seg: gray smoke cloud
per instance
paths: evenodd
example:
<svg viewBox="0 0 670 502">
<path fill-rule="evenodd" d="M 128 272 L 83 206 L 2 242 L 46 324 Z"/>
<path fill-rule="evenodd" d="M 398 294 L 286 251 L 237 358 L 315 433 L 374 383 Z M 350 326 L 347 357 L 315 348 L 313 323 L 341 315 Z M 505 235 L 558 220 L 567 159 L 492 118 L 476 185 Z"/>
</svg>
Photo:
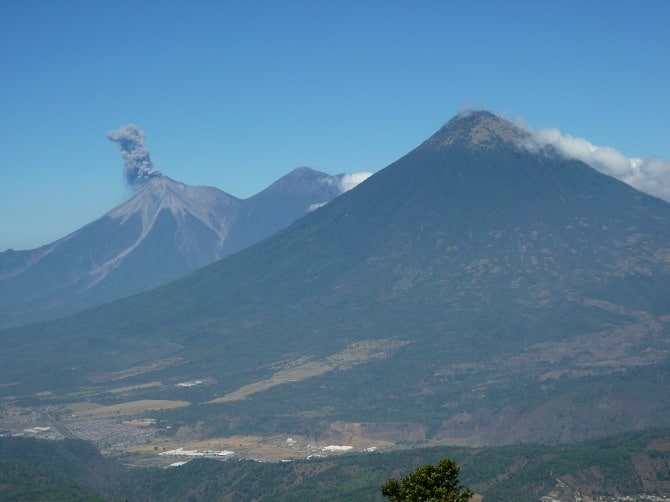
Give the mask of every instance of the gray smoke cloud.
<svg viewBox="0 0 670 502">
<path fill-rule="evenodd" d="M 150 156 L 149 151 L 144 147 L 145 133 L 134 124 L 129 124 L 107 133 L 107 138 L 115 142 L 125 162 L 124 169 L 124 174 L 129 185 L 135 185 L 143 183 L 152 178 L 159 177 L 163 175 L 160 171 L 154 168 Z"/>
</svg>

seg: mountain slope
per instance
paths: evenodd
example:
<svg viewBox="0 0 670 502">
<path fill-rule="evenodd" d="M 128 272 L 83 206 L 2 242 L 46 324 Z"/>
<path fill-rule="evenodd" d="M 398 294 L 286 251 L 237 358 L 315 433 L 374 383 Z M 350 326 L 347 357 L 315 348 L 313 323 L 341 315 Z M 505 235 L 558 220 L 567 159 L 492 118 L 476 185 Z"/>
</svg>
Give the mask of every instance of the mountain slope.
<svg viewBox="0 0 670 502">
<path fill-rule="evenodd" d="M 309 211 L 314 204 L 327 202 L 341 193 L 339 178 L 306 168 L 300 168 L 288 174 L 264 191 L 246 200 L 237 199 L 215 188 L 190 186 L 161 175 L 150 179 L 127 201 L 90 224 L 55 242 L 34 250 L 0 252 L 0 327 L 60 316 L 164 284 L 247 246 L 286 226 Z"/>
<path fill-rule="evenodd" d="M 342 178 L 346 175 L 329 176 L 317 171 L 305 167 L 296 169 L 267 188 L 244 201 L 244 214 L 240 216 L 239 222 L 232 230 L 227 243 L 231 253 L 240 250 L 285 227 L 299 217 L 328 202 L 343 193 L 346 189 L 342 184 Z"/>
<path fill-rule="evenodd" d="M 12 395 L 47 389 L 56 393 L 104 387 L 123 377 L 125 386 L 160 381 L 162 386 L 133 391 L 133 399 L 176 397 L 195 405 L 159 415 L 167 421 L 198 426 L 201 436 L 241 433 L 302 433 L 337 437 L 344 430 L 392 442 L 427 441 L 492 445 L 517 441 L 568 441 L 648 426 L 668 425 L 670 413 L 668 322 L 670 313 L 670 205 L 551 151 L 532 153 L 521 146 L 527 135 L 506 121 L 483 111 L 455 118 L 423 144 L 364 183 L 264 241 L 167 286 L 61 321 L 1 333 L 7 347 L 0 355 L 3 381 L 13 382 Z M 212 384 L 193 390 L 175 390 L 173 382 L 209 378 Z M 26 366 L 37 357 L 40 368 Z"/>
</svg>

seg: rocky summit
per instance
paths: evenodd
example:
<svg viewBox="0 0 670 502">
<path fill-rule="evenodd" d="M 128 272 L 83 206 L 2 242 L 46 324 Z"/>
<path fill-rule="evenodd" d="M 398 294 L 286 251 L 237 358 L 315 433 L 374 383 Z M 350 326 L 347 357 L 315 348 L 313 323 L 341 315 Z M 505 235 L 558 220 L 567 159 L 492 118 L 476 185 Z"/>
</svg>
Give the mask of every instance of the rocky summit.
<svg viewBox="0 0 670 502">
<path fill-rule="evenodd" d="M 528 133 L 507 120 L 485 111 L 469 111 L 457 116 L 432 136 L 419 148 L 432 149 L 442 149 L 458 145 L 474 149 L 512 144 L 522 139 L 530 137 Z"/>
</svg>

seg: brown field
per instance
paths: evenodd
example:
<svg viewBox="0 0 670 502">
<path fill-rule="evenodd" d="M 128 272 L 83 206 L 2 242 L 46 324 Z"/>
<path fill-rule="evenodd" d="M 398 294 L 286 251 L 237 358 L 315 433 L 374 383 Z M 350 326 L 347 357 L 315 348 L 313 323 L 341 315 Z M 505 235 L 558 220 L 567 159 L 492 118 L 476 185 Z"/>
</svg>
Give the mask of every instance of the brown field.
<svg viewBox="0 0 670 502">
<path fill-rule="evenodd" d="M 244 436 L 236 435 L 236 436 L 213 438 L 205 440 L 191 442 L 186 445 L 190 449 L 233 450 L 244 448 L 245 449 L 257 447 L 260 444 L 269 440 L 260 436 Z"/>
<path fill-rule="evenodd" d="M 287 364 L 268 379 L 263 380 L 246 385 L 222 397 L 209 401 L 209 403 L 218 403 L 242 400 L 253 394 L 263 391 L 284 383 L 300 381 L 335 370 L 345 370 L 351 367 L 371 360 L 387 358 L 398 348 L 408 343 L 408 341 L 386 339 L 382 340 L 368 340 L 354 343 L 342 351 L 322 360 L 306 362 L 304 358 Z"/>
<path fill-rule="evenodd" d="M 152 382 L 130 386 L 111 389 L 108 392 L 116 394 L 121 393 L 129 392 L 135 390 L 150 388 L 155 387 L 159 387 L 163 385 L 159 380 Z"/>
<path fill-rule="evenodd" d="M 140 400 L 127 402 L 106 406 L 102 406 L 87 410 L 86 414 L 97 418 L 140 415 L 148 410 L 156 410 L 176 408 L 190 405 L 190 402 L 182 401 L 160 400 Z"/>
<path fill-rule="evenodd" d="M 133 445 L 124 449 L 127 453 L 139 455 L 147 460 L 165 451 L 180 448 L 187 450 L 227 450 L 234 451 L 237 458 L 253 458 L 269 460 L 294 459 L 305 458 L 312 454 L 332 456 L 321 449 L 328 445 L 351 445 L 356 452 L 371 447 L 383 448 L 394 447 L 393 443 L 362 437 L 349 436 L 347 442 L 338 441 L 339 438 L 322 438 L 317 440 L 295 435 L 290 436 L 291 441 L 287 435 L 263 437 L 259 436 L 239 436 L 217 437 L 204 440 L 194 440 L 156 437 L 149 443 Z"/>
</svg>

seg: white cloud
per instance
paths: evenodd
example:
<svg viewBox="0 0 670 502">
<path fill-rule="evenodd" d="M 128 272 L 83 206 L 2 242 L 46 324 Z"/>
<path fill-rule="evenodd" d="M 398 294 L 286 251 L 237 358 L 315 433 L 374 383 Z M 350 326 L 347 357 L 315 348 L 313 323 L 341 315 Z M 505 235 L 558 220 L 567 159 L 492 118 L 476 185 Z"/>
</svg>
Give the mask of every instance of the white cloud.
<svg viewBox="0 0 670 502">
<path fill-rule="evenodd" d="M 483 109 L 474 101 L 468 101 L 460 104 L 458 110 L 458 116 L 462 117 L 466 117 L 474 111 Z"/>
<path fill-rule="evenodd" d="M 332 177 L 324 177 L 321 182 L 339 189 L 340 194 L 347 192 L 371 176 L 373 174 L 369 172 L 357 172 L 359 173 L 343 174 Z M 309 205 L 308 212 L 312 212 L 321 207 L 327 204 L 327 202 L 320 202 Z"/>
<path fill-rule="evenodd" d="M 321 207 L 327 204 L 327 202 L 322 202 L 318 203 L 315 203 L 308 206 L 308 212 L 312 212 Z"/>
<path fill-rule="evenodd" d="M 562 134 L 558 129 L 547 128 L 532 132 L 529 140 L 522 144 L 530 150 L 537 150 L 550 145 L 560 154 L 566 157 L 582 161 L 599 171 L 627 183 L 637 189 L 670 202 L 670 162 L 658 157 L 652 157 L 647 159 L 631 158 L 627 157 L 616 149 L 610 147 L 596 146 L 584 139 Z"/>
<path fill-rule="evenodd" d="M 338 176 L 339 182 L 339 187 L 342 193 L 343 193 L 353 188 L 365 180 L 373 174 L 369 172 L 357 172 L 359 173 L 343 174 Z"/>
</svg>

